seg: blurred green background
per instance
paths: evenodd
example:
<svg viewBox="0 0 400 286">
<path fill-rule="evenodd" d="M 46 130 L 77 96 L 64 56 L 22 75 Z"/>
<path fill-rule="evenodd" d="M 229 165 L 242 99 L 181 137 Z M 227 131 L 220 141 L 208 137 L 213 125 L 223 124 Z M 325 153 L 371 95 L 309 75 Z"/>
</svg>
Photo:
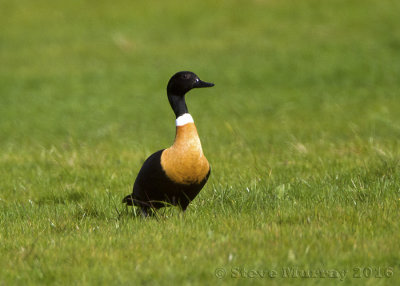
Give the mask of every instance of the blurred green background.
<svg viewBox="0 0 400 286">
<path fill-rule="evenodd" d="M 338 280 L 285 280 L 217 279 L 214 274 L 215 267 L 230 269 L 239 265 L 252 269 L 287 266 L 352 268 L 356 266 L 392 267 L 396 270 L 390 279 L 345 279 L 346 284 L 372 284 L 398 283 L 400 185 L 399 176 L 400 92 L 400 2 L 392 0 L 216 1 L 0 1 L 0 255 L 0 284 L 74 283 L 83 284 L 164 284 L 168 282 L 187 284 L 216 283 L 334 283 Z M 135 177 L 144 159 L 155 151 L 169 146 L 175 137 L 174 116 L 166 98 L 166 85 L 170 77 L 179 70 L 192 70 L 203 80 L 216 83 L 212 89 L 191 91 L 187 97 L 188 107 L 196 122 L 205 153 L 213 168 L 211 179 L 183 219 L 173 210 L 162 211 L 162 222 L 137 219 L 120 205 L 121 198 L 130 192 Z"/>
<path fill-rule="evenodd" d="M 352 133 L 349 124 L 363 125 L 360 132 L 367 136 L 373 131 L 379 135 L 381 129 L 392 128 L 397 100 L 399 65 L 399 31 L 396 17 L 398 2 L 354 1 L 260 1 L 180 2 L 166 3 L 158 1 L 146 3 L 95 1 L 75 1 L 53 2 L 47 1 L 23 2 L 1 1 L 1 97 L 2 101 L 1 144 L 22 144 L 38 142 L 47 146 L 69 138 L 96 143 L 105 139 L 119 142 L 145 140 L 142 127 L 146 116 L 152 116 L 152 121 L 162 117 L 165 127 L 154 134 L 168 128 L 173 120 L 164 92 L 169 77 L 178 70 L 193 70 L 206 80 L 215 81 L 215 90 L 194 94 L 188 98 L 190 110 L 206 126 L 220 127 L 221 121 L 226 120 L 245 132 L 244 126 L 250 124 L 259 127 L 286 113 L 297 113 L 293 120 L 306 120 L 301 129 L 288 130 L 298 135 L 320 132 L 325 121 L 334 126 L 335 133 Z M 272 122 L 280 130 L 291 127 L 283 122 Z M 216 128 L 215 137 L 222 133 L 221 128 Z M 322 122 L 314 121 L 323 114 Z M 361 116 L 355 119 L 354 112 Z"/>
</svg>

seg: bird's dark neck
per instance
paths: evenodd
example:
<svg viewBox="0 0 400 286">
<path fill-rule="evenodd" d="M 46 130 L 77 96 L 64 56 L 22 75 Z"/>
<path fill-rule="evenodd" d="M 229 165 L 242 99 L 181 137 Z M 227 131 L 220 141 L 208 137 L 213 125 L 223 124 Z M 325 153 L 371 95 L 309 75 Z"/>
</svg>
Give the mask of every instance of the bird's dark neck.
<svg viewBox="0 0 400 286">
<path fill-rule="evenodd" d="M 175 95 L 171 93 L 168 93 L 168 99 L 171 106 L 177 118 L 182 115 L 186 113 L 188 113 L 188 109 L 186 105 L 185 99 L 185 95 Z"/>
</svg>

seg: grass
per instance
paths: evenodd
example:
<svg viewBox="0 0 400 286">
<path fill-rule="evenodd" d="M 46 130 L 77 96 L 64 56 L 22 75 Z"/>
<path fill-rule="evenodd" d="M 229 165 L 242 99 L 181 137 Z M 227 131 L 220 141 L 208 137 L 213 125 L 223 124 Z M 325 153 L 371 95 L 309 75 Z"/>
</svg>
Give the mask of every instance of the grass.
<svg viewBox="0 0 400 286">
<path fill-rule="evenodd" d="M 400 125 L 399 112 L 400 36 L 399 3 L 395 1 L 328 0 L 282 1 L 180 1 L 135 3 L 131 1 L 22 1 L 0 1 L 0 285 L 74 284 L 135 285 L 265 284 L 282 285 L 291 284 L 398 285 L 400 281 L 400 213 Z M 121 198 L 130 192 L 135 177 L 144 159 L 153 152 L 171 145 L 174 135 L 174 117 L 166 99 L 165 88 L 169 77 L 178 70 L 193 70 L 204 80 L 215 82 L 215 88 L 191 91 L 187 100 L 201 137 L 204 151 L 214 169 L 209 182 L 182 217 L 174 208 L 161 211 L 158 219 L 143 220 L 121 205 Z M 312 271 L 313 278 L 295 278 L 295 269 Z M 347 271 L 341 280 L 336 271 Z M 292 277 L 283 276 L 290 269 Z"/>
</svg>

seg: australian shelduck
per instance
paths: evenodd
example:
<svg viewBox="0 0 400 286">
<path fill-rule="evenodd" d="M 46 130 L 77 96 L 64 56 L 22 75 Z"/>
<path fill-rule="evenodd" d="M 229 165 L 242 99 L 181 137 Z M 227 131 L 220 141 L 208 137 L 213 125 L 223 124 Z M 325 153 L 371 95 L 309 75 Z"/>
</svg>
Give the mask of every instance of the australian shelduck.
<svg viewBox="0 0 400 286">
<path fill-rule="evenodd" d="M 209 177 L 211 169 L 208 161 L 203 153 L 202 147 L 198 133 L 192 117 L 189 113 L 185 100 L 185 95 L 193 88 L 211 87 L 215 84 L 200 80 L 196 73 L 185 71 L 181 71 L 172 76 L 167 85 L 167 94 L 169 102 L 176 116 L 176 134 L 174 142 L 172 146 L 166 149 L 159 150 L 147 158 L 139 172 L 133 186 L 133 193 L 123 198 L 123 203 L 140 207 L 143 215 L 146 216 L 154 213 L 154 210 L 170 205 L 179 206 L 184 212 L 189 204 L 197 195 L 206 183 Z"/>
</svg>

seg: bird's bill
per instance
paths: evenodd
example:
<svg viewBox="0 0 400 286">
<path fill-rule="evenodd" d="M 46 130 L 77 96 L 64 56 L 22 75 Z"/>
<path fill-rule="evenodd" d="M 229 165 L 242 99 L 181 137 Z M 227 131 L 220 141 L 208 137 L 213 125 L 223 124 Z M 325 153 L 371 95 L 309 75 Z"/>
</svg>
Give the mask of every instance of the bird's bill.
<svg viewBox="0 0 400 286">
<path fill-rule="evenodd" d="M 211 87 L 215 85 L 213 83 L 205 82 L 201 80 L 198 80 L 194 85 L 195 89 L 196 88 Z"/>
</svg>

